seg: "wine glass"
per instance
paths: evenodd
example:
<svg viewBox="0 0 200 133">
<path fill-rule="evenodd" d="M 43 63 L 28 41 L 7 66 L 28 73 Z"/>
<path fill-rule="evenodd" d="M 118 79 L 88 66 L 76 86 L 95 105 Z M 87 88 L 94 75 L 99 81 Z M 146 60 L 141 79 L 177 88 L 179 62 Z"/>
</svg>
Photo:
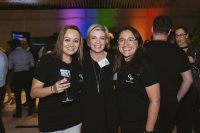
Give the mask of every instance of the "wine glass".
<svg viewBox="0 0 200 133">
<path fill-rule="evenodd" d="M 70 70 L 62 69 L 60 69 L 60 79 L 66 79 L 66 82 L 70 82 Z M 68 89 L 70 88 L 66 89 L 65 90 L 65 98 L 61 101 L 64 103 L 71 102 L 74 100 L 71 98 L 69 98 L 68 93 Z"/>
</svg>

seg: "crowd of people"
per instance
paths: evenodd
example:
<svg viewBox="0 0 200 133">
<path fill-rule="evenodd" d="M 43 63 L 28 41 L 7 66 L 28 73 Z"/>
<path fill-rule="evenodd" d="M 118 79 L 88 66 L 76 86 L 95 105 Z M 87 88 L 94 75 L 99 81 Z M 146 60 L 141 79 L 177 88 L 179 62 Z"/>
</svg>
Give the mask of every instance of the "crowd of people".
<svg viewBox="0 0 200 133">
<path fill-rule="evenodd" d="M 107 26 L 97 24 L 93 24 L 88 29 L 85 43 L 78 27 L 74 25 L 67 25 L 63 27 L 57 37 L 57 41 L 54 39 L 48 42 L 49 44 L 42 53 L 40 50 L 40 58 L 37 62 L 31 53 L 27 48 L 25 42 L 17 40 L 11 42 L 15 46 L 14 50 L 8 54 L 8 59 L 3 52 L 0 52 L 0 71 L 1 75 L 0 84 L 0 95 L 1 99 L 0 104 L 2 106 L 7 84 L 13 83 L 16 105 L 16 112 L 12 117 L 21 118 L 22 116 L 21 92 L 23 88 L 26 93 L 26 99 L 28 107 L 28 116 L 32 115 L 35 104 L 35 98 L 39 98 L 38 111 L 38 116 L 39 132 L 58 133 L 118 133 L 119 128 L 124 133 L 171 133 L 176 125 L 177 133 L 200 133 L 200 115 L 200 103 L 198 89 L 192 85 L 193 80 L 192 76 L 191 67 L 194 63 L 200 68 L 195 48 L 191 43 L 188 30 L 184 26 L 178 27 L 172 32 L 173 27 L 172 22 L 169 16 L 162 15 L 156 17 L 153 22 L 152 31 L 152 40 L 144 42 L 138 30 L 131 26 L 121 27 L 110 45 L 111 39 Z M 0 132 L 3 133 L 6 131 L 0 118 Z M 6 84 L 6 74 L 8 79 Z"/>
</svg>

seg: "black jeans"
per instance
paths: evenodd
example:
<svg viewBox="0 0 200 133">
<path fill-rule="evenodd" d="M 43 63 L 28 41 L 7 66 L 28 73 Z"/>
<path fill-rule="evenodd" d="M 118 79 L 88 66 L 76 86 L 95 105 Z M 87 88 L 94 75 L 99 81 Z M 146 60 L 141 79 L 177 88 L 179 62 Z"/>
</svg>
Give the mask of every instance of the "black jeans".
<svg viewBox="0 0 200 133">
<path fill-rule="evenodd" d="M 177 101 L 168 101 L 166 102 L 162 102 L 161 105 L 159 114 L 158 127 L 158 132 L 161 133 L 170 133 L 172 132 L 176 122 L 176 116 L 178 108 L 178 104 Z"/>
<path fill-rule="evenodd" d="M 14 75 L 14 90 L 15 94 L 16 108 L 16 113 L 20 115 L 21 115 L 22 111 L 21 95 L 22 90 L 23 88 L 26 94 L 26 99 L 28 107 L 28 111 L 31 112 L 32 112 L 33 106 L 33 100 L 30 96 L 31 84 L 30 72 L 28 71 L 23 71 L 19 72 L 15 72 Z"/>
<path fill-rule="evenodd" d="M 5 91 L 5 87 L 3 86 L 4 87 L 0 87 L 0 133 L 5 133 L 5 129 L 2 121 L 2 114 L 1 116 L 2 107 L 4 99 Z"/>
<path fill-rule="evenodd" d="M 197 98 L 197 93 L 195 89 L 191 87 L 189 91 L 183 98 L 180 102 L 179 105 L 179 110 L 177 114 L 177 125 L 176 123 L 177 129 L 177 133 L 192 133 L 193 123 L 194 119 L 195 109 L 196 107 L 195 106 Z"/>
<path fill-rule="evenodd" d="M 146 121 L 131 122 L 127 121 L 129 122 L 121 121 L 120 124 L 121 129 L 121 133 L 143 133 L 145 129 L 146 123 Z"/>
<path fill-rule="evenodd" d="M 197 99 L 195 105 L 194 121 L 193 128 L 195 133 L 200 133 L 200 95 L 197 95 Z"/>
</svg>

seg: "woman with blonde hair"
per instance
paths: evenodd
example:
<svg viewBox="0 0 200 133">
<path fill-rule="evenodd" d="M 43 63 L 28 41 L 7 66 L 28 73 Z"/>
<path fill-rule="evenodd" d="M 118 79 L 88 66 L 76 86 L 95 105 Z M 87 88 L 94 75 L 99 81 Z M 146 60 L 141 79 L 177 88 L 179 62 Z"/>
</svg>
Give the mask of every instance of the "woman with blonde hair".
<svg viewBox="0 0 200 133">
<path fill-rule="evenodd" d="M 112 66 L 112 55 L 111 55 L 105 51 L 105 46 L 109 43 L 109 39 L 108 30 L 105 26 L 97 24 L 92 24 L 89 28 L 87 32 L 87 43 L 90 47 L 90 51 L 84 55 L 83 67 L 84 81 L 84 85 L 82 93 L 83 107 L 83 120 L 82 133 L 117 133 L 117 116 L 116 103 L 115 98 L 116 98 L 112 80 L 113 79 Z"/>
</svg>

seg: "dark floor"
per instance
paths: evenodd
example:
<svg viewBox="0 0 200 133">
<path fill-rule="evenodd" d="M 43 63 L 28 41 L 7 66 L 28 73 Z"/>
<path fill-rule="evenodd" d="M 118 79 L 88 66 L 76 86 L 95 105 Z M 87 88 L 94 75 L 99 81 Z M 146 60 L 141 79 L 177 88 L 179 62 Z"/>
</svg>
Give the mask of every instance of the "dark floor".
<svg viewBox="0 0 200 133">
<path fill-rule="evenodd" d="M 3 121 L 6 131 L 6 133 L 39 133 L 39 131 L 37 127 L 38 123 L 37 113 L 35 113 L 31 116 L 27 116 L 27 106 L 23 106 L 23 113 L 22 118 L 13 118 L 13 114 L 15 113 L 15 104 L 6 103 L 8 104 L 4 104 L 4 107 L 2 111 L 2 117 Z M 25 95 L 26 94 L 22 93 L 22 103 L 26 102 L 25 101 Z M 176 133 L 176 129 L 172 132 L 175 133 Z M 5 98 L 5 102 L 7 99 L 7 95 Z"/>
<path fill-rule="evenodd" d="M 23 106 L 23 111 L 22 118 L 13 118 L 13 114 L 15 113 L 15 104 L 6 103 L 5 105 L 4 103 L 4 107 L 2 111 L 2 117 L 6 132 L 7 133 L 39 133 L 39 131 L 37 127 L 38 123 L 37 117 L 37 113 L 35 113 L 31 116 L 27 116 L 27 106 Z M 26 102 L 25 101 L 25 95 L 26 94 L 22 93 L 22 103 Z M 5 97 L 5 102 L 7 99 L 7 97 Z"/>
</svg>

